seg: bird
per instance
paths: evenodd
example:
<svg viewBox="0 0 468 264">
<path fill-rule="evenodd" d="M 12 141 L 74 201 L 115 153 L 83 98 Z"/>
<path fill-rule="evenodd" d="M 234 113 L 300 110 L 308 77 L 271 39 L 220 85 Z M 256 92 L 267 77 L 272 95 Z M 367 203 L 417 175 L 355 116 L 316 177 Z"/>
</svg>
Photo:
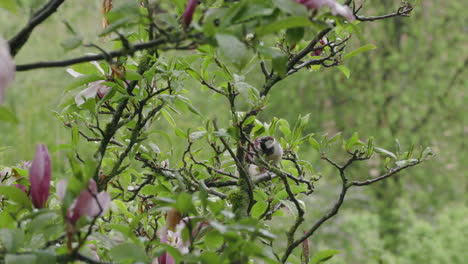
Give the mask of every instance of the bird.
<svg viewBox="0 0 468 264">
<path fill-rule="evenodd" d="M 283 149 L 278 141 L 272 136 L 262 136 L 255 139 L 253 143 L 248 149 L 250 151 L 246 155 L 246 159 L 248 162 L 257 166 L 260 168 L 261 172 L 265 172 L 265 168 L 260 159 L 253 153 L 257 153 L 261 157 L 268 163 L 273 166 L 277 166 L 280 162 L 282 158 L 283 154 Z"/>
</svg>

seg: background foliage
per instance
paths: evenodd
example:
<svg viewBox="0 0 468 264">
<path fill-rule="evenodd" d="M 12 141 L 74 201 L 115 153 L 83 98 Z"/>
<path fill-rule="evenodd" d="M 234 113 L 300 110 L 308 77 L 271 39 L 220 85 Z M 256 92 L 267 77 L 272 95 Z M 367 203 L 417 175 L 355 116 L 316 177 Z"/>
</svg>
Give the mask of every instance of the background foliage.
<svg viewBox="0 0 468 264">
<path fill-rule="evenodd" d="M 396 150 L 395 137 L 405 146 L 412 144 L 433 146 L 437 157 L 419 167 L 367 189 L 353 190 L 339 216 L 318 232 L 311 242 L 311 251 L 337 249 L 342 251 L 329 263 L 462 263 L 468 256 L 463 246 L 468 244 L 468 225 L 466 200 L 467 142 L 466 87 L 467 41 L 463 7 L 461 1 L 424 0 L 420 2 L 410 18 L 398 18 L 366 24 L 352 41 L 354 47 L 371 42 L 378 48 L 350 59 L 345 63 L 351 71 L 349 79 L 336 68 L 301 72 L 275 87 L 276 94 L 270 99 L 269 110 L 259 118 L 267 121 L 277 115 L 294 124 L 298 113 L 312 113 L 306 131 L 320 135 L 327 132 L 330 136 L 343 130 L 347 138 L 356 130 L 363 137 L 373 136 L 389 149 Z M 43 142 L 55 147 L 70 142 L 70 134 L 57 119 L 51 109 L 55 109 L 72 96 L 64 91 L 72 78 L 62 69 L 35 70 L 32 74 L 18 73 L 14 85 L 9 89 L 7 104 L 17 113 L 18 125 L 0 123 L 0 146 L 9 146 L 0 152 L 0 164 L 13 165 L 22 160 L 32 160 L 35 142 Z M 62 10 L 37 29 L 29 41 L 35 45 L 27 45 L 17 58 L 19 62 L 72 56 L 90 52 L 90 48 L 81 48 L 68 52 L 58 49 L 50 49 L 68 38 L 69 33 L 61 21 L 66 20 L 76 27 L 87 42 L 101 42 L 96 37 L 100 30 L 101 17 L 97 1 L 69 1 L 63 5 Z M 305 201 L 316 209 L 307 218 L 317 217 L 336 193 L 335 183 L 332 179 L 318 182 L 316 195 Z M 192 87 L 187 95 L 203 114 L 209 117 L 220 111 L 227 111 L 227 107 L 218 100 L 207 99 L 208 92 Z M 28 16 L 23 9 L 11 14 L 0 9 L 0 24 L 5 35 L 9 36 L 20 29 Z M 398 5 L 398 1 L 368 1 L 365 12 L 369 14 L 380 14 Z M 53 177 L 62 178 L 68 171 L 67 161 L 62 152 L 53 152 L 54 168 Z M 380 160 L 370 160 L 368 166 L 353 168 L 352 175 L 379 175 Z M 199 120 L 178 115 L 176 124 L 183 129 L 199 124 Z M 325 167 L 317 153 L 310 148 L 301 150 L 309 160 L 315 159 L 314 166 Z M 288 220 L 286 216 L 271 226 L 279 232 Z M 158 123 L 156 129 L 173 133 L 169 123 Z M 174 155 L 181 155 L 182 143 L 173 140 Z M 193 82 L 187 81 L 184 85 L 193 86 Z M 325 168 L 324 175 L 332 173 Z M 161 149 L 168 146 L 161 142 Z"/>
</svg>

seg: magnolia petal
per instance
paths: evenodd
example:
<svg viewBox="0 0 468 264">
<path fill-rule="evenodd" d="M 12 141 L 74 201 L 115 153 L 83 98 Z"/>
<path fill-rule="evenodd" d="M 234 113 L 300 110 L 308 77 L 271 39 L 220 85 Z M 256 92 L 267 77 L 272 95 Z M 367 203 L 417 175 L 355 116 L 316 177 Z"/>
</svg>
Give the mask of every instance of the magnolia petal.
<svg viewBox="0 0 468 264">
<path fill-rule="evenodd" d="M 351 9 L 347 6 L 339 4 L 336 0 L 294 0 L 294 1 L 303 5 L 308 9 L 317 9 L 317 10 L 324 6 L 327 6 L 331 8 L 331 11 L 333 15 L 340 15 L 344 17 L 351 22 L 355 20 L 355 17 Z"/>
<path fill-rule="evenodd" d="M 97 186 L 94 180 L 90 180 L 89 186 L 81 192 L 76 201 L 73 207 L 70 215 L 70 219 L 73 223 L 83 216 L 96 217 L 101 215 L 105 213 L 109 208 L 111 199 L 109 193 L 105 192 L 97 193 Z"/>
<path fill-rule="evenodd" d="M 303 5 L 307 7 L 306 8 L 310 10 L 311 9 L 318 9 L 322 7 L 324 5 L 329 4 L 327 3 L 335 1 L 333 0 L 294 0 L 294 1 Z"/>
<path fill-rule="evenodd" d="M 95 244 L 89 244 L 89 247 L 95 260 L 98 261 L 100 260 L 99 255 L 97 253 L 97 248 Z"/>
<path fill-rule="evenodd" d="M 92 217 L 101 216 L 106 213 L 110 206 L 111 198 L 109 193 L 107 192 L 101 192 L 96 196 L 97 200 L 93 200 L 94 202 L 93 212 L 92 210 L 88 215 Z"/>
<path fill-rule="evenodd" d="M 76 105 L 79 106 L 83 104 L 84 104 L 87 99 L 96 97 L 99 87 L 100 86 L 93 84 L 95 83 L 91 83 L 87 88 L 81 91 L 76 95 L 75 100 Z"/>
<path fill-rule="evenodd" d="M 94 199 L 92 195 L 89 190 L 93 191 L 92 190 L 92 186 L 88 186 L 83 190 L 77 198 L 73 207 L 74 208 L 70 208 L 71 210 L 70 215 L 70 219 L 73 223 L 75 222 L 85 214 L 83 213 L 87 210 L 86 208 L 90 206 L 91 206 L 92 200 Z"/>
<path fill-rule="evenodd" d="M 75 78 L 85 75 L 83 74 L 82 74 L 76 71 L 71 68 L 67 68 L 66 71 L 68 73 L 73 77 Z"/>
<path fill-rule="evenodd" d="M 30 181 L 31 185 L 31 195 L 32 201 L 36 208 L 43 208 L 48 198 L 49 193 L 50 189 L 51 167 L 51 163 L 50 156 L 48 152 L 47 147 L 43 144 L 38 144 L 36 149 L 36 153 L 33 161 L 29 170 Z"/>
<path fill-rule="evenodd" d="M 102 84 L 102 83 L 106 82 L 104 80 L 101 80 L 90 83 L 87 88 L 81 91 L 76 95 L 75 100 L 76 105 L 79 106 L 85 103 L 85 101 L 91 98 L 95 98 L 98 94 L 101 97 L 105 96 L 107 93 L 111 88 L 107 86 Z"/>
<path fill-rule="evenodd" d="M 100 85 L 102 86 L 98 89 L 97 94 L 100 98 L 103 98 L 111 89 L 112 88 L 104 85 Z"/>
<path fill-rule="evenodd" d="M 56 193 L 60 200 L 63 201 L 65 197 L 68 183 L 68 180 L 66 179 L 62 179 L 56 183 Z"/>
<path fill-rule="evenodd" d="M 7 87 L 13 80 L 15 75 L 15 70 L 16 70 L 14 61 L 10 53 L 9 47 L 7 43 L 4 39 L 0 37 L 0 104 L 3 103 L 4 98 L 4 94 Z"/>
<path fill-rule="evenodd" d="M 158 263 L 161 264 L 175 264 L 175 259 L 170 255 L 166 252 L 159 257 L 158 258 Z M 161 237 L 161 243 L 169 244 L 168 243 L 167 238 L 167 234 L 168 233 L 164 232 Z"/>
<path fill-rule="evenodd" d="M 353 22 L 355 19 L 355 17 L 352 10 L 347 6 L 342 5 L 335 2 L 334 4 L 330 5 L 331 11 L 333 15 L 340 15 L 346 18 L 348 21 Z"/>
</svg>

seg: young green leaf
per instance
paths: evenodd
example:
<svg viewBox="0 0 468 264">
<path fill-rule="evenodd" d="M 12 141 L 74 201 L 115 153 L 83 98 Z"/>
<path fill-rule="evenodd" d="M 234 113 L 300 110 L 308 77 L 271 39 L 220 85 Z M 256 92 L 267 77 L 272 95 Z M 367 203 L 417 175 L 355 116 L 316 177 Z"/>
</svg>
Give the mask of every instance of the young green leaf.
<svg viewBox="0 0 468 264">
<path fill-rule="evenodd" d="M 312 264 L 321 264 L 327 261 L 337 254 L 341 252 L 337 250 L 324 250 L 315 254 L 313 258 L 311 259 L 309 263 Z"/>
<path fill-rule="evenodd" d="M 376 49 L 377 47 L 373 44 L 367 44 L 363 46 L 344 55 L 343 59 L 342 59 L 343 61 L 357 55 L 357 54 L 370 50 Z"/>
</svg>

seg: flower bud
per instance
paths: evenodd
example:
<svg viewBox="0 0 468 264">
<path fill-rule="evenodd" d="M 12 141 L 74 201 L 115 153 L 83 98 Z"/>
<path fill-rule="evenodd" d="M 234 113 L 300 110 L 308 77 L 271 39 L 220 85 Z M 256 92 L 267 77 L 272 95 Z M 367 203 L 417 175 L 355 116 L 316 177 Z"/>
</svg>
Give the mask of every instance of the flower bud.
<svg viewBox="0 0 468 264">
<path fill-rule="evenodd" d="M 51 163 L 50 156 L 48 152 L 47 147 L 43 144 L 38 144 L 36 150 L 35 156 L 33 161 L 29 170 L 30 181 L 31 187 L 31 198 L 33 203 L 36 208 L 43 208 L 47 201 L 50 189 L 51 169 Z"/>
<path fill-rule="evenodd" d="M 196 7 L 198 4 L 198 0 L 188 0 L 188 2 L 185 10 L 182 16 L 183 18 L 183 23 L 185 27 L 189 26 L 192 20 Z"/>
</svg>

